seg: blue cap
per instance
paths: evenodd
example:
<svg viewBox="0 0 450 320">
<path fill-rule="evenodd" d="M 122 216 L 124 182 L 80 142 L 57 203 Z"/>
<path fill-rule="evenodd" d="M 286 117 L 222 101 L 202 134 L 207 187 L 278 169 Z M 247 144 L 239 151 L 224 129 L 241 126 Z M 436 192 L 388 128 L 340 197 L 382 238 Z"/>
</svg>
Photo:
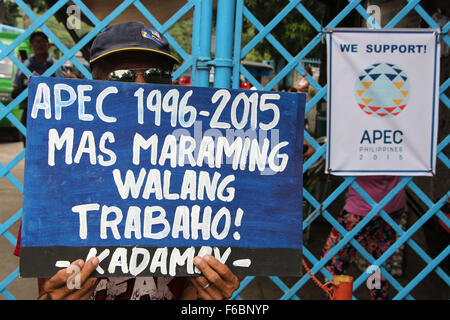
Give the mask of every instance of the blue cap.
<svg viewBox="0 0 450 320">
<path fill-rule="evenodd" d="M 104 57 L 114 53 L 126 51 L 139 51 L 151 53 L 158 55 L 172 63 L 179 63 L 178 59 L 171 55 L 168 41 L 164 36 L 157 31 L 144 25 L 143 23 L 135 21 L 130 21 L 109 26 L 95 38 L 90 51 L 90 64 Z"/>
</svg>

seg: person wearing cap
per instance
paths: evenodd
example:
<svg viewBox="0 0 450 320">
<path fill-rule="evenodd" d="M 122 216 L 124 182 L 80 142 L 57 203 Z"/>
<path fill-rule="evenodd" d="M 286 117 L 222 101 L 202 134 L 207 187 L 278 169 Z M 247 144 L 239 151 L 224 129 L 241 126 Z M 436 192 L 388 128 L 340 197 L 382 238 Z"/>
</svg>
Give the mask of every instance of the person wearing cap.
<svg viewBox="0 0 450 320">
<path fill-rule="evenodd" d="M 38 279 L 39 299 L 94 299 L 98 300 L 111 299 L 209 299 L 219 300 L 232 297 L 233 292 L 239 288 L 239 281 L 229 268 L 210 255 L 206 255 L 202 257 L 195 257 L 194 264 L 203 273 L 200 277 L 176 278 L 170 277 L 108 278 L 100 279 L 89 277 L 99 264 L 98 258 L 94 257 L 85 262 L 81 259 L 73 262 L 72 267 L 77 266 L 80 270 L 80 289 L 69 289 L 67 282 L 72 273 L 67 269 L 62 269 L 49 279 Z M 140 83 L 171 83 L 171 70 L 178 61 L 170 52 L 169 45 L 166 39 L 158 32 L 145 26 L 139 22 L 127 22 L 109 26 L 97 36 L 91 47 L 91 54 L 90 65 L 94 80 L 128 81 Z"/>
<path fill-rule="evenodd" d="M 40 76 L 53 65 L 54 61 L 52 57 L 49 53 L 50 44 L 47 36 L 41 31 L 35 31 L 30 36 L 30 48 L 34 54 L 29 57 L 24 63 L 24 66 L 29 69 L 33 76 Z M 28 85 L 29 78 L 19 69 L 16 74 L 13 84 L 13 89 L 11 96 L 14 100 Z M 21 119 L 21 123 L 26 127 L 27 105 L 27 100 L 25 99 L 20 105 L 21 109 L 24 109 Z M 55 72 L 53 76 L 62 78 L 67 76 L 59 67 Z M 25 137 L 22 138 L 25 145 Z"/>
</svg>

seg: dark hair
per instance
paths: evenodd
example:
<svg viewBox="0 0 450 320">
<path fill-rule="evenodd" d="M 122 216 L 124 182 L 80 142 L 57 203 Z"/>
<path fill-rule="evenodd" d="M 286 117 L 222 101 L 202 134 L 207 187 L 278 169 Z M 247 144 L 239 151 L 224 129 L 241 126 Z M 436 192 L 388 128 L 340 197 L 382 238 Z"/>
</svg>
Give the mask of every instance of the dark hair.
<svg viewBox="0 0 450 320">
<path fill-rule="evenodd" d="M 47 35 L 41 31 L 37 31 L 33 32 L 30 36 L 30 43 L 34 41 L 33 40 L 34 38 L 39 36 L 43 38 L 48 42 L 49 41 Z"/>
</svg>

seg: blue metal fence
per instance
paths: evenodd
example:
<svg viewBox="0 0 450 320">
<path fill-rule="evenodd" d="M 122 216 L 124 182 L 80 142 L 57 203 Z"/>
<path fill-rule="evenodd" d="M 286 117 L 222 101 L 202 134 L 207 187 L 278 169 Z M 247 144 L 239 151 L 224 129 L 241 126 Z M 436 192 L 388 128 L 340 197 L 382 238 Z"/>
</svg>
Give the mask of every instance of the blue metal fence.
<svg viewBox="0 0 450 320">
<path fill-rule="evenodd" d="M 70 1 L 66 0 L 58 1 L 39 17 L 21 0 L 15 0 L 16 5 L 32 20 L 32 24 L 9 45 L 0 44 L 0 60 L 8 57 L 29 77 L 30 72 L 12 51 L 34 31 L 40 28 L 61 51 L 63 56 L 43 75 L 51 75 L 69 59 L 86 78 L 92 78 L 88 70 L 76 59 L 75 54 L 130 6 L 135 6 L 150 24 L 167 37 L 171 45 L 184 61 L 174 74 L 174 80 L 190 68 L 193 86 L 209 86 L 211 68 L 215 69 L 214 86 L 239 88 L 239 76 L 244 75 L 257 89 L 271 90 L 291 72 L 296 70 L 304 76 L 305 70 L 301 63 L 314 48 L 325 45 L 322 41 L 325 30 L 336 26 L 354 10 L 374 28 L 382 28 L 366 11 L 361 0 L 348 0 L 346 7 L 325 26 L 304 5 L 301 0 L 288 0 L 283 8 L 273 8 L 273 19 L 264 26 L 246 6 L 244 0 L 217 0 L 216 50 L 213 58 L 211 50 L 214 0 L 189 0 L 166 22 L 160 23 L 146 6 L 144 0 L 124 0 L 101 21 L 81 0 L 71 0 L 95 27 L 71 48 L 67 48 L 44 23 Z M 437 217 L 449 228 L 450 222 L 442 210 L 450 195 L 448 189 L 440 199 L 434 201 L 418 186 L 412 177 L 402 177 L 401 182 L 378 204 L 355 182 L 355 177 L 347 177 L 323 200 L 317 199 L 307 189 L 303 190 L 304 200 L 315 209 L 303 224 L 304 231 L 321 216 L 344 237 L 326 257 L 317 257 L 309 250 L 307 242 L 302 252 L 309 263 L 313 274 L 321 274 L 329 280 L 333 277 L 325 267 L 326 263 L 346 245 L 351 244 L 370 264 L 380 266 L 381 273 L 397 292 L 393 299 L 415 299 L 410 292 L 432 272 L 438 275 L 446 286 L 450 286 L 450 277 L 440 265 L 450 252 L 449 244 L 433 258 L 411 237 L 433 217 Z M 286 65 L 264 86 L 259 82 L 252 75 L 240 62 L 263 40 L 271 44 L 286 61 Z M 317 33 L 308 44 L 294 56 L 271 34 L 274 29 L 291 12 L 299 12 L 311 25 Z M 375 260 L 354 238 L 378 213 L 389 224 L 399 236 L 396 242 L 379 258 Z M 347 231 L 339 224 L 329 208 L 344 192 L 351 185 L 373 208 L 352 231 Z M 407 188 L 429 208 L 406 231 L 382 209 L 402 188 Z M 399 248 L 405 244 L 423 260 L 425 267 L 408 283 L 402 284 L 381 266 Z M 383 27 L 394 28 L 409 13 L 415 10 L 429 27 L 441 30 L 441 39 L 450 46 L 450 22 L 441 28 L 423 8 L 420 0 L 407 0 L 394 18 Z M 186 52 L 169 33 L 170 28 L 188 13 L 193 13 L 192 53 Z M 311 277 L 306 273 L 289 287 L 281 278 L 273 276 L 268 278 L 282 291 L 281 299 L 299 299 L 298 294 Z M 22 134 L 26 135 L 26 129 L 10 112 L 27 97 L 27 88 L 7 105 L 0 104 L 0 119 L 7 118 Z M 6 164 L 0 163 L 0 178 L 8 180 L 22 193 L 24 185 L 10 172 L 25 156 L 25 149 Z M 317 151 L 304 165 L 304 173 L 325 156 L 327 143 L 320 144 L 305 130 L 305 138 Z M 326 99 L 327 85 L 322 86 L 310 75 L 307 79 L 317 92 L 307 103 L 306 113 Z M 17 240 L 8 230 L 21 218 L 22 210 L 11 213 L 11 217 L 5 222 L 0 222 L 0 234 L 11 243 L 11 251 Z M 7 299 L 16 299 L 6 288 L 19 276 L 18 267 L 4 279 L 0 279 L 0 293 Z M 450 165 L 445 149 L 450 141 L 450 136 L 446 135 L 438 145 L 437 156 L 447 171 Z M 242 41 L 243 18 L 249 21 L 258 31 L 257 35 L 243 46 Z M 441 104 L 448 109 L 450 105 L 446 92 L 450 85 L 450 77 L 442 83 L 439 90 Z M 242 293 L 255 278 L 249 276 L 244 279 L 231 299 L 241 299 Z M 370 274 L 363 271 L 354 281 L 353 292 L 366 282 Z"/>
</svg>

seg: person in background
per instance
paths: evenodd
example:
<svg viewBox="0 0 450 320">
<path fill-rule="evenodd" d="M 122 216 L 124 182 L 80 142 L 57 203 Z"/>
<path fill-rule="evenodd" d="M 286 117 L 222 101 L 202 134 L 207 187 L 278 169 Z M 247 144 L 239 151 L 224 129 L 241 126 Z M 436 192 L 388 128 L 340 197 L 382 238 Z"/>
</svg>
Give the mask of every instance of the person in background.
<svg viewBox="0 0 450 320">
<path fill-rule="evenodd" d="M 34 54 L 29 57 L 23 64 L 29 69 L 33 76 L 40 76 L 53 65 L 55 61 L 49 52 L 50 44 L 47 36 L 42 31 L 35 31 L 30 36 L 30 48 Z M 28 87 L 29 78 L 19 69 L 16 74 L 13 84 L 13 90 L 10 96 L 14 99 L 24 90 Z M 20 108 L 24 110 L 21 118 L 21 122 L 26 128 L 27 107 L 27 98 L 20 104 Z M 56 77 L 66 77 L 62 69 L 57 69 L 53 76 Z M 25 146 L 26 140 L 24 136 L 22 136 L 23 142 Z"/>
<path fill-rule="evenodd" d="M 396 233 L 392 228 L 380 215 L 376 215 L 355 237 L 362 247 L 376 260 L 396 241 Z M 344 227 L 346 231 L 350 231 L 373 209 L 361 196 L 354 188 L 350 186 L 348 192 L 344 207 L 339 214 L 337 221 Z M 375 202 L 379 202 L 402 180 L 397 176 L 358 176 L 355 181 Z M 346 273 L 350 264 L 355 260 L 356 254 L 356 250 L 349 242 L 327 263 L 326 267 L 332 275 L 341 275 Z M 406 206 L 406 192 L 402 188 L 383 209 L 394 220 L 399 218 Z M 372 300 L 385 300 L 389 298 L 389 283 L 382 274 L 380 281 L 380 288 L 375 288 L 370 291 Z M 323 249 L 323 255 L 325 258 L 329 251 L 339 243 L 344 237 L 333 227 Z M 381 266 L 389 273 L 392 268 L 391 261 L 392 256 Z"/>
</svg>

